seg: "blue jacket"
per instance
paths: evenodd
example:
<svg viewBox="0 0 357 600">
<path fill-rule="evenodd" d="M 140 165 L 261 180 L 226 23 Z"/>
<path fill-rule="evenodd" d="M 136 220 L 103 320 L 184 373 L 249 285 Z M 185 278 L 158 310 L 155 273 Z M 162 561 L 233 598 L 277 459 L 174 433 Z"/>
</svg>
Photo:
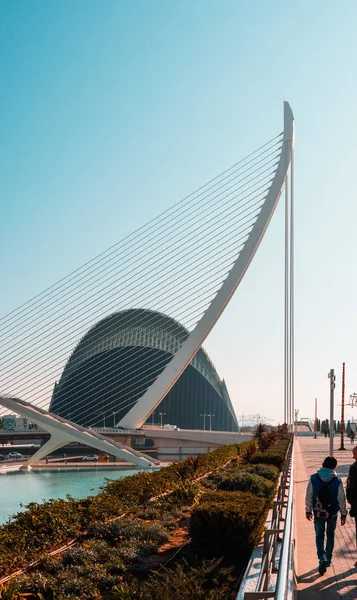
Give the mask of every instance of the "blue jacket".
<svg viewBox="0 0 357 600">
<path fill-rule="evenodd" d="M 307 487 L 306 494 L 305 505 L 306 515 L 311 515 L 313 511 L 320 488 L 325 483 L 331 482 L 328 488 L 331 496 L 332 504 L 332 514 L 336 516 L 340 509 L 341 514 L 341 518 L 345 518 L 347 514 L 345 495 L 342 482 L 341 480 L 332 469 L 325 468 L 321 468 L 317 473 L 311 476 Z"/>
</svg>

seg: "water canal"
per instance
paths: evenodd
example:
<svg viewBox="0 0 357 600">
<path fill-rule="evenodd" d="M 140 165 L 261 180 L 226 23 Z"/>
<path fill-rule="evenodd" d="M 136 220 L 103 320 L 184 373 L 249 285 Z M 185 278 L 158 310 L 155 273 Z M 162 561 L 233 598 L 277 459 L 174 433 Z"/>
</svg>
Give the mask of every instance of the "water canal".
<svg viewBox="0 0 357 600">
<path fill-rule="evenodd" d="M 74 498 L 83 498 L 89 495 L 95 495 L 100 491 L 100 487 L 105 483 L 106 479 L 116 479 L 137 473 L 139 469 L 98 469 L 74 471 L 50 471 L 42 470 L 38 472 L 11 472 L 0 475 L 0 524 L 5 523 L 9 517 L 24 509 L 21 504 L 26 505 L 31 502 L 37 502 L 57 498 L 65 498 L 67 494 L 71 494 Z"/>
</svg>

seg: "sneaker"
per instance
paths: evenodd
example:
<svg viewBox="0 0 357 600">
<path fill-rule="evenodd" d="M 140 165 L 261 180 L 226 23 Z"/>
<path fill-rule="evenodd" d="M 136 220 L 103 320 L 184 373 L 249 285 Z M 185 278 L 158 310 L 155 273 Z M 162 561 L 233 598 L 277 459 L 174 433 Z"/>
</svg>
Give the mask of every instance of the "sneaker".
<svg viewBox="0 0 357 600">
<path fill-rule="evenodd" d="M 318 568 L 318 571 L 320 575 L 324 575 L 326 572 L 326 562 L 324 560 L 320 560 Z"/>
<path fill-rule="evenodd" d="M 326 561 L 324 561 L 326 566 L 326 567 L 330 567 L 331 565 L 331 559 L 326 559 Z"/>
</svg>

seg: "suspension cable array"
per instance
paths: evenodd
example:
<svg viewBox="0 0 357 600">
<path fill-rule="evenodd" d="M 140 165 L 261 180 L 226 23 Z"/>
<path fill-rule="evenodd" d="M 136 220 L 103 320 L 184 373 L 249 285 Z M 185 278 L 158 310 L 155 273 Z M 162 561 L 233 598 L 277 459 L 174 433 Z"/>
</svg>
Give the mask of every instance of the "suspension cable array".
<svg viewBox="0 0 357 600">
<path fill-rule="evenodd" d="M 21 398 L 42 409 L 49 409 L 55 382 L 63 381 L 55 412 L 63 416 L 71 394 L 76 393 L 77 402 L 69 418 L 75 422 L 98 412 L 96 401 L 81 393 L 82 387 L 95 386 L 98 370 L 108 373 L 116 358 L 107 352 L 111 345 L 119 349 L 127 367 L 136 367 L 132 377 L 126 377 L 118 398 L 116 394 L 107 392 L 102 404 L 107 412 L 129 410 L 163 370 L 197 324 L 222 284 L 242 249 L 260 213 L 276 171 L 283 143 L 283 134 L 280 134 L 142 227 L 12 312 L 0 319 L 0 394 Z M 74 364 L 81 370 L 73 386 L 65 385 Z M 101 354 L 94 369 L 90 358 L 101 343 Z M 156 335 L 164 336 L 169 352 L 162 352 Z M 122 328 L 113 334 L 114 314 Z M 82 356 L 75 349 L 82 339 Z M 85 343 L 87 331 L 91 331 L 90 344 Z M 170 321 L 165 324 L 162 315 L 170 316 Z M 1 408 L 0 416 L 7 412 Z"/>
</svg>

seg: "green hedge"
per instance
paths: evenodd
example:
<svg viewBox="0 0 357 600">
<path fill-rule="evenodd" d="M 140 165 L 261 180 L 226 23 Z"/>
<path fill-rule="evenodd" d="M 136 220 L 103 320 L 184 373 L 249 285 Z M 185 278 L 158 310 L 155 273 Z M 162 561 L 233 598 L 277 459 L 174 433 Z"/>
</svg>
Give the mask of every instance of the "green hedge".
<svg viewBox="0 0 357 600">
<path fill-rule="evenodd" d="M 267 479 L 256 474 L 241 470 L 236 473 L 223 478 L 217 485 L 218 490 L 229 491 L 246 491 L 262 498 L 270 498 L 274 491 L 275 487 L 274 483 L 267 480 Z"/>
<path fill-rule="evenodd" d="M 278 468 L 272 465 L 258 464 L 245 467 L 246 471 L 257 475 L 275 483 L 279 479 L 280 472 Z"/>
<path fill-rule="evenodd" d="M 286 454 L 290 441 L 290 436 L 286 436 L 277 443 L 272 446 L 266 450 L 261 452 L 257 452 L 252 456 L 250 460 L 250 464 L 269 464 L 273 465 L 277 467 L 281 470 L 283 466 L 285 459 Z"/>
<path fill-rule="evenodd" d="M 264 529 L 268 508 L 267 501 L 248 492 L 230 492 L 219 491 L 206 493 L 201 502 L 191 513 L 190 532 L 192 543 L 195 549 L 207 556 L 228 556 L 250 552 L 260 540 Z"/>
</svg>

